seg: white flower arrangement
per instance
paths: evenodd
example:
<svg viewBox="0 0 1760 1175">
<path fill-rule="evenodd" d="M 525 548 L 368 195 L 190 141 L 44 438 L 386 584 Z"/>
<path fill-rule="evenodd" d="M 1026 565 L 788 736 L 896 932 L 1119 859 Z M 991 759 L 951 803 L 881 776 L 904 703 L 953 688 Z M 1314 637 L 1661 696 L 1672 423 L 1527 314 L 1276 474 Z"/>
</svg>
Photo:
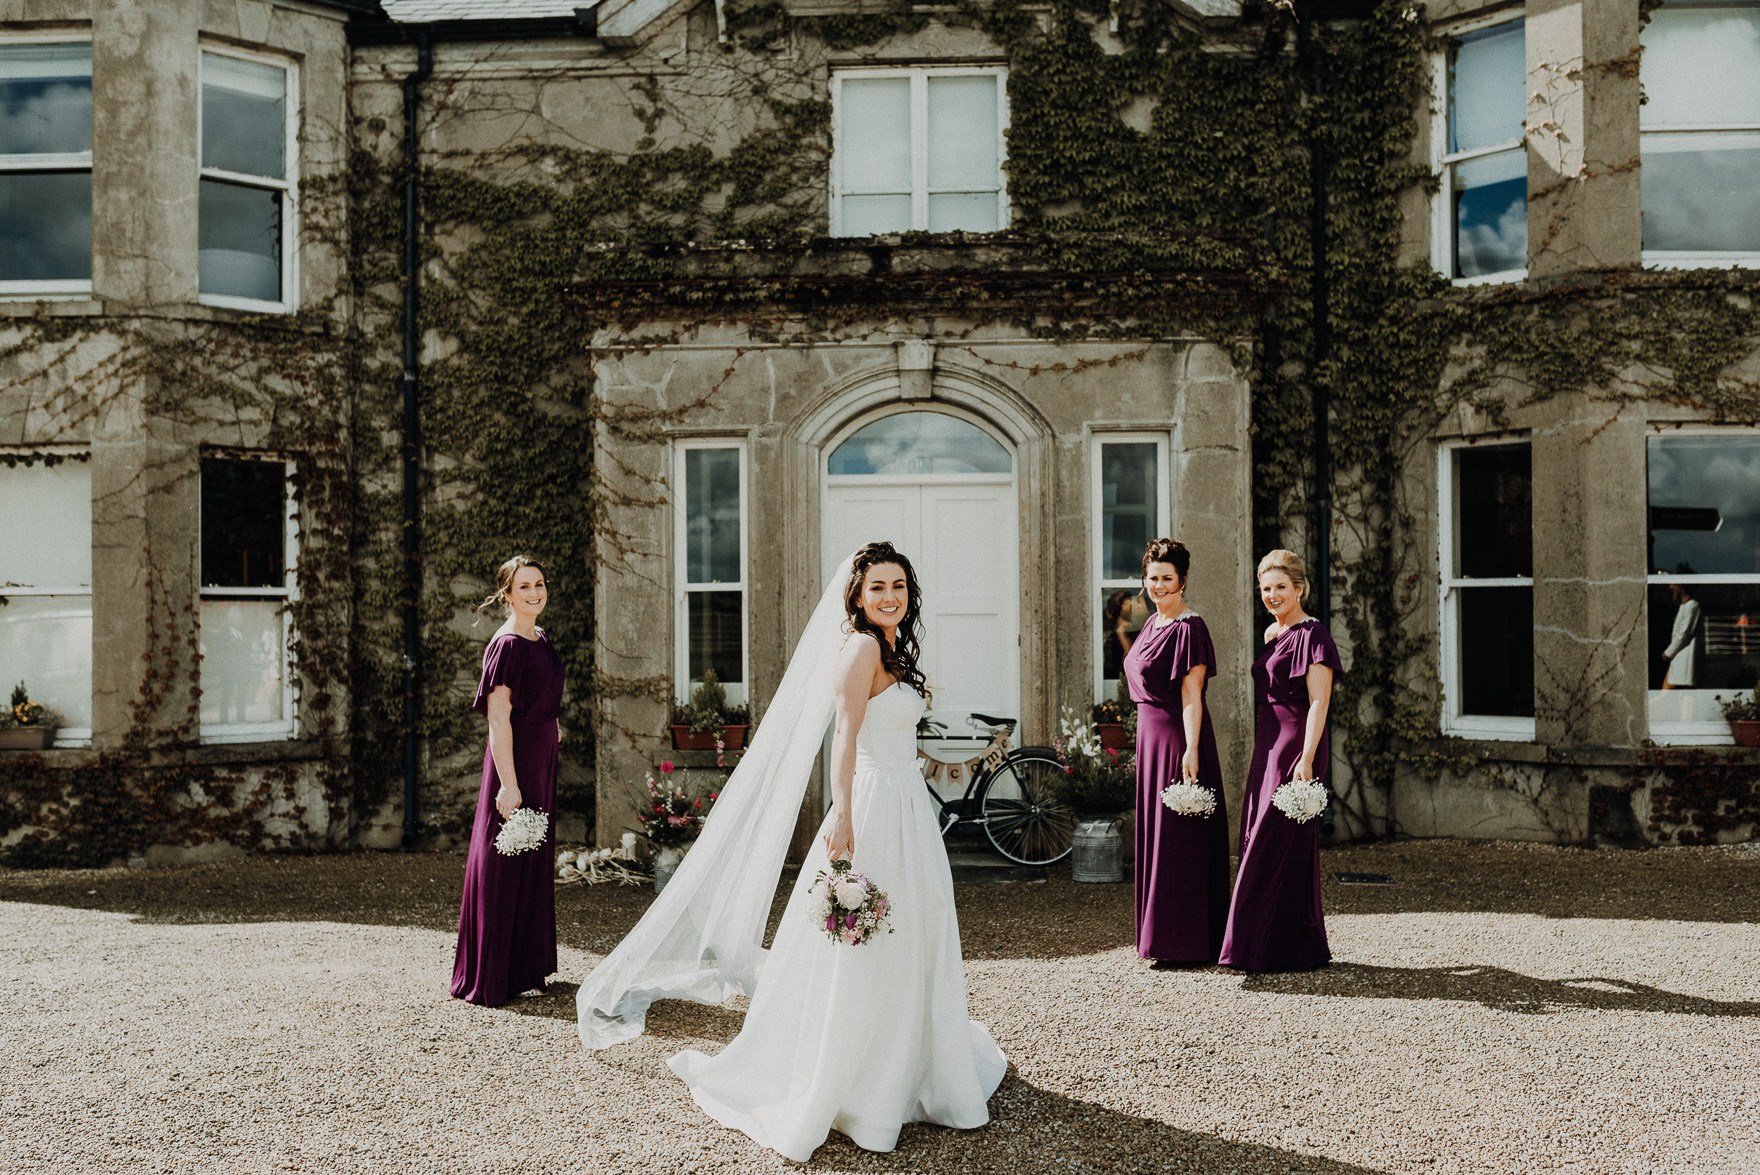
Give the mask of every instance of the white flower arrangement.
<svg viewBox="0 0 1760 1175">
<path fill-rule="evenodd" d="M 528 807 L 521 807 L 506 819 L 494 842 L 497 850 L 504 855 L 517 855 L 534 849 L 547 838 L 549 830 L 549 815 Z"/>
<path fill-rule="evenodd" d="M 1103 751 L 1097 734 L 1092 725 L 1073 711 L 1068 705 L 1061 707 L 1060 728 L 1070 756 L 1081 756 L 1098 762 L 1103 760 Z"/>
<path fill-rule="evenodd" d="M 1325 786 L 1318 781 L 1298 781 L 1293 779 L 1279 786 L 1272 795 L 1271 803 L 1296 823 L 1305 823 L 1320 815 L 1325 808 L 1327 793 Z"/>
<path fill-rule="evenodd" d="M 568 884 L 578 882 L 586 884 L 616 883 L 624 885 L 642 885 L 652 880 L 651 875 L 635 867 L 637 835 L 626 832 L 619 847 L 559 851 L 556 859 L 558 884 Z"/>
<path fill-rule="evenodd" d="M 1162 803 L 1175 814 L 1208 817 L 1216 812 L 1216 794 L 1210 789 L 1194 781 L 1174 781 L 1164 786 L 1161 792 Z"/>
</svg>

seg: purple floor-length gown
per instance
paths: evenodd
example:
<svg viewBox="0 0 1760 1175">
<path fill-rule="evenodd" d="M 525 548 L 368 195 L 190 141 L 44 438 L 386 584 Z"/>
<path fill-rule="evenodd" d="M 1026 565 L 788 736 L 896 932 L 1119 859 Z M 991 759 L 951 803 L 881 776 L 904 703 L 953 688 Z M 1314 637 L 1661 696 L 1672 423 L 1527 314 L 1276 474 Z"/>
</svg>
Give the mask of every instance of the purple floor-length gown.
<svg viewBox="0 0 1760 1175">
<path fill-rule="evenodd" d="M 1177 962 L 1214 963 L 1221 948 L 1229 903 L 1228 820 L 1216 740 L 1207 704 L 1203 706 L 1199 740 L 1199 782 L 1216 793 L 1216 811 L 1208 817 L 1176 814 L 1159 801 L 1162 786 L 1180 778 L 1186 743 L 1180 693 L 1182 680 L 1196 665 L 1206 666 L 1205 688 L 1216 671 L 1216 659 L 1206 624 L 1195 612 L 1168 622 L 1152 620 L 1138 635 L 1122 666 L 1134 701 L 1138 703 L 1137 742 L 1138 793 L 1135 832 L 1136 941 L 1140 957 Z"/>
<path fill-rule="evenodd" d="M 1331 959 L 1321 908 L 1318 818 L 1299 824 L 1271 805 L 1271 796 L 1282 783 L 1290 780 L 1303 748 L 1309 705 L 1306 675 L 1311 665 L 1324 664 L 1340 675 L 1343 668 L 1330 633 L 1317 621 L 1310 618 L 1290 627 L 1262 648 L 1253 665 L 1257 716 L 1254 752 L 1245 789 L 1241 828 L 1241 858 L 1220 963 L 1249 971 L 1299 971 L 1325 966 Z M 1314 761 L 1317 776 L 1323 774 L 1328 758 L 1328 738 L 1323 732 Z"/>
<path fill-rule="evenodd" d="M 496 851 L 493 842 L 503 823 L 494 802 L 501 785 L 492 756 L 486 748 L 481 787 L 467 860 L 451 995 L 486 1006 L 502 1006 L 512 994 L 544 986 L 546 977 L 557 969 L 552 863 L 555 849 L 551 839 L 529 852 L 511 856 Z M 497 686 L 508 685 L 511 695 L 512 756 L 523 805 L 550 814 L 553 838 L 558 754 L 558 719 L 565 675 L 563 663 L 542 630 L 535 641 L 508 632 L 494 637 L 484 652 L 482 676 L 472 708 L 486 715 L 489 695 Z"/>
</svg>

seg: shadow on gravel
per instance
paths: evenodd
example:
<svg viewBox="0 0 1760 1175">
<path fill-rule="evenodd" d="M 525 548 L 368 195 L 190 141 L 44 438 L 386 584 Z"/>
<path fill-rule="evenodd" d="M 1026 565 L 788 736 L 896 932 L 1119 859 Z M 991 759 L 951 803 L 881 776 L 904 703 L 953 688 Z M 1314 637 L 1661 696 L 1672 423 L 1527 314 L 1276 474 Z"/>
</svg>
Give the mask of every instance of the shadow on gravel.
<svg viewBox="0 0 1760 1175">
<path fill-rule="evenodd" d="M 991 1123 L 967 1132 L 920 1124 L 905 1125 L 895 1152 L 875 1153 L 862 1150 L 835 1132 L 804 1169 L 912 1173 L 931 1171 L 1033 1175 L 1043 1172 L 1117 1172 L 1158 1171 L 1268 1173 L 1300 1172 L 1304 1175 L 1375 1175 L 1374 1169 L 1271 1146 L 1233 1141 L 1170 1126 L 1157 1120 L 1123 1112 L 1032 1086 L 1012 1070 L 990 1102 Z"/>
<path fill-rule="evenodd" d="M 1530 914 L 1544 917 L 1727 923 L 1760 922 L 1760 847 L 1740 846 L 1622 850 L 1601 850 L 1514 843 L 1424 840 L 1387 842 L 1322 851 L 1326 914 L 1432 913 Z M 1395 876 L 1396 886 L 1340 886 L 1333 877 L 1336 872 L 1380 873 Z"/>
<path fill-rule="evenodd" d="M 548 1018 L 567 1021 L 571 1023 L 576 1022 L 576 1006 L 575 997 L 580 985 L 565 981 L 552 981 L 547 984 L 544 996 L 514 999 L 498 1010 L 523 1016 Z"/>
<path fill-rule="evenodd" d="M 1590 977 L 1549 981 L 1494 967 L 1403 968 L 1337 962 L 1314 972 L 1247 975 L 1240 990 L 1268 994 L 1333 996 L 1361 998 L 1438 999 L 1475 1002 L 1493 1010 L 1522 1013 L 1547 1013 L 1579 1009 L 1650 1012 L 1725 1017 L 1760 1017 L 1760 1002 L 1722 1001 L 1676 993 L 1623 980 Z"/>
</svg>

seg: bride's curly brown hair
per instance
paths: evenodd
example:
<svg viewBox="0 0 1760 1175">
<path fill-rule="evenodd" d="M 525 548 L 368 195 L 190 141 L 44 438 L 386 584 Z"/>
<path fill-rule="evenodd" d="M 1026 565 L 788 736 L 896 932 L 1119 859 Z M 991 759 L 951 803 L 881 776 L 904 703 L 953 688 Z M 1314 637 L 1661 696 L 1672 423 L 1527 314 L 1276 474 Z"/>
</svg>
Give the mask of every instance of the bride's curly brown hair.
<svg viewBox="0 0 1760 1175">
<path fill-rule="evenodd" d="M 910 561 L 889 542 L 876 542 L 865 545 L 855 554 L 851 573 L 843 596 L 850 630 L 872 635 L 879 645 L 883 668 L 896 680 L 902 682 L 925 698 L 930 697 L 925 675 L 918 666 L 921 638 L 920 602 L 921 598 L 917 577 Z M 869 620 L 860 602 L 867 572 L 874 567 L 891 563 L 903 569 L 907 587 L 907 601 L 904 615 L 896 631 L 895 642 L 889 642 Z"/>
</svg>

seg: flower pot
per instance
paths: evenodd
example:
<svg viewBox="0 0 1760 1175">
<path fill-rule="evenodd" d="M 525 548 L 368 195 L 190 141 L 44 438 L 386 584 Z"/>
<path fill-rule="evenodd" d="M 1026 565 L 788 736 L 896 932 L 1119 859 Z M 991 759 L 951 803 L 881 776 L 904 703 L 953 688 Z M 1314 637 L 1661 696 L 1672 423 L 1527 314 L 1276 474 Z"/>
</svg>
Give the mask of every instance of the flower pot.
<svg viewBox="0 0 1760 1175">
<path fill-rule="evenodd" d="M 1115 817 L 1085 818 L 1074 833 L 1072 855 L 1072 881 L 1105 884 L 1122 882 L 1124 878 L 1122 840 Z"/>
<path fill-rule="evenodd" d="M 687 724 L 673 724 L 669 726 L 675 750 L 715 750 L 715 731 L 692 732 Z M 744 748 L 748 725 L 729 725 L 721 728 L 723 747 L 729 751 Z"/>
<path fill-rule="evenodd" d="M 654 884 L 656 893 L 662 892 L 680 864 L 685 852 L 684 848 L 666 847 L 656 851 L 654 858 L 654 867 L 655 877 Z"/>
<path fill-rule="evenodd" d="M 52 746 L 57 728 L 44 726 L 22 726 L 0 730 L 0 749 L 42 750 Z"/>
<path fill-rule="evenodd" d="M 1760 747 L 1760 720 L 1730 720 L 1728 724 L 1737 747 Z"/>
<path fill-rule="evenodd" d="M 1124 723 L 1099 722 L 1094 724 L 1093 728 L 1103 749 L 1124 749 L 1133 745 Z"/>
</svg>

